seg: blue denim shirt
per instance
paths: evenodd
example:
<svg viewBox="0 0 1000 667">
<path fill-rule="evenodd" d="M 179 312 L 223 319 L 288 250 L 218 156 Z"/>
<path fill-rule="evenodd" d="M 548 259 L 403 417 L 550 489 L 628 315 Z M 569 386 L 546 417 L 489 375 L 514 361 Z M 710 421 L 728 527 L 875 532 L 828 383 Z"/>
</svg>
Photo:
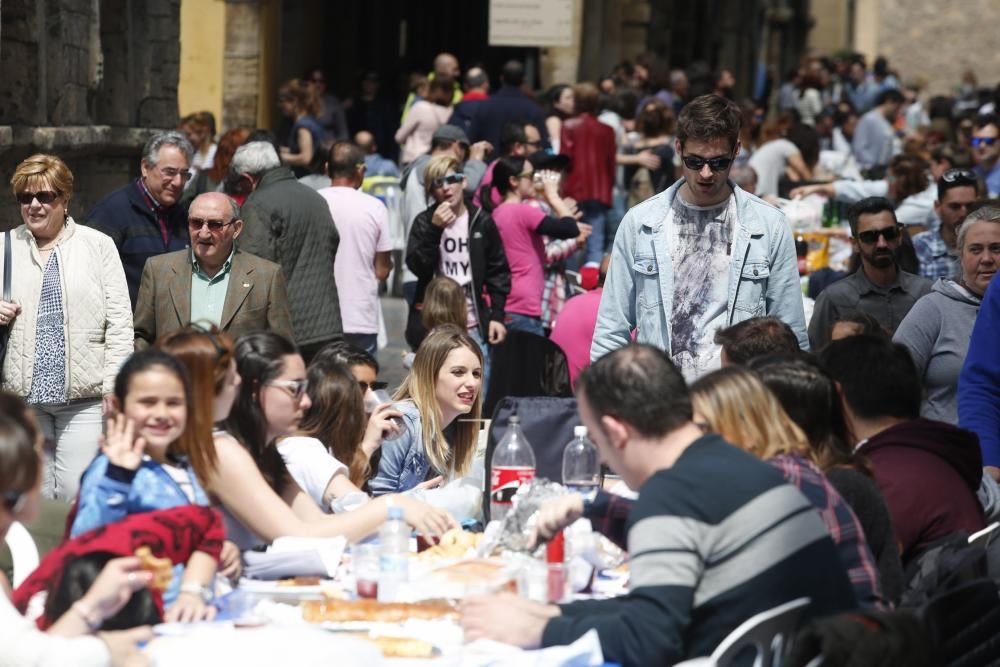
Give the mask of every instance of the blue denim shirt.
<svg viewBox="0 0 1000 667">
<path fill-rule="evenodd" d="M 650 344 L 671 353 L 670 326 L 674 291 L 670 239 L 666 224 L 674 197 L 684 181 L 683 177 L 666 191 L 643 202 L 628 211 L 617 232 L 599 310 L 591 351 L 592 362 L 630 342 L 632 330 L 636 330 L 636 342 Z M 809 349 L 796 256 L 791 228 L 781 211 L 730 183 L 736 197 L 737 219 L 728 282 L 727 325 L 764 315 L 778 317 L 792 328 L 802 349 Z"/>
<path fill-rule="evenodd" d="M 394 408 L 402 413 L 403 433 L 396 439 L 382 444 L 382 453 L 377 475 L 369 481 L 369 489 L 373 496 L 407 491 L 415 487 L 426 479 L 431 466 L 422 441 L 422 421 L 419 410 L 412 401 L 407 400 L 394 404 Z"/>
</svg>

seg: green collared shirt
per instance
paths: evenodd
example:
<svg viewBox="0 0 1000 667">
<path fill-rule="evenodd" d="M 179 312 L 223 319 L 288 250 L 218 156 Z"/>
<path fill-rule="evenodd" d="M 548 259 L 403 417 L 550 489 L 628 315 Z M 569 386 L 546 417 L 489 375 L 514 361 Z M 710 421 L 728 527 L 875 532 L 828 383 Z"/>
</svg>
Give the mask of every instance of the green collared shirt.
<svg viewBox="0 0 1000 667">
<path fill-rule="evenodd" d="M 233 256 L 236 250 L 234 245 L 232 251 L 220 270 L 215 276 L 210 278 L 202 271 L 192 250 L 191 259 L 192 265 L 191 302 L 190 322 L 208 322 L 221 327 L 222 314 L 228 287 Z"/>
</svg>

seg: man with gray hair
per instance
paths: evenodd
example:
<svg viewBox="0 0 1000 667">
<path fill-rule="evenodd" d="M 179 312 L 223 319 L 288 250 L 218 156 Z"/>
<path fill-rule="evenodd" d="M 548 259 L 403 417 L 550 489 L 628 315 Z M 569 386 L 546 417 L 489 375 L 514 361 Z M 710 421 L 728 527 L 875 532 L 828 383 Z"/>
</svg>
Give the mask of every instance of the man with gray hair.
<svg viewBox="0 0 1000 667">
<path fill-rule="evenodd" d="M 109 194 L 99 201 L 87 215 L 83 223 L 110 236 L 116 245 L 125 273 L 133 311 L 136 304 L 141 277 L 147 258 L 189 247 L 186 225 L 186 207 L 179 202 L 186 183 L 191 176 L 190 165 L 195 149 L 181 132 L 169 131 L 152 136 L 144 146 L 140 165 L 141 175 L 136 180 Z"/>
<path fill-rule="evenodd" d="M 243 230 L 240 244 L 242 250 L 281 265 L 287 284 L 294 340 L 307 364 L 320 347 L 342 338 L 342 324 L 334 266 L 340 238 L 326 202 L 315 190 L 298 182 L 289 168 L 281 165 L 278 154 L 268 142 L 250 142 L 237 149 L 230 167 L 231 173 L 241 181 L 242 189 L 250 192 L 242 208 Z"/>
<path fill-rule="evenodd" d="M 245 252 L 236 245 L 244 227 L 237 204 L 223 193 L 211 192 L 199 195 L 191 203 L 187 217 L 192 250 L 181 250 L 151 258 L 143 271 L 134 317 L 135 345 L 138 350 L 148 347 L 165 334 L 185 327 L 189 322 L 206 326 L 214 325 L 235 339 L 246 333 L 268 329 L 291 339 L 292 333 L 285 282 L 279 265 Z"/>
</svg>

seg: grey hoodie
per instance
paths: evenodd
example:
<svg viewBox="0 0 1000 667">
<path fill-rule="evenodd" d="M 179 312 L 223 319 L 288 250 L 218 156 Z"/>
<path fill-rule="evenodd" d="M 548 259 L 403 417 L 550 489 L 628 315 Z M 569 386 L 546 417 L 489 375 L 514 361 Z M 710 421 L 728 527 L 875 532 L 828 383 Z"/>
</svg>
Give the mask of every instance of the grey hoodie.
<svg viewBox="0 0 1000 667">
<path fill-rule="evenodd" d="M 921 417 L 957 425 L 957 387 L 959 375 L 967 354 L 972 330 L 982 300 L 952 280 L 938 279 L 932 287 L 932 291 L 918 300 L 900 324 L 892 340 L 909 348 L 924 385 L 924 400 L 921 407 Z"/>
</svg>

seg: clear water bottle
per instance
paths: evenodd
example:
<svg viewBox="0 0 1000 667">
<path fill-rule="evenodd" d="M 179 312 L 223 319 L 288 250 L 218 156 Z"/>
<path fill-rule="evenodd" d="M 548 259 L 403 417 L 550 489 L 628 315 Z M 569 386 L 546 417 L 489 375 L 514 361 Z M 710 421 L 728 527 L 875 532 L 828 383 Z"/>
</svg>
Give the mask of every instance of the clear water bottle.
<svg viewBox="0 0 1000 667">
<path fill-rule="evenodd" d="M 408 580 L 410 529 L 403 519 L 403 511 L 401 507 L 391 506 L 388 511 L 388 519 L 381 527 L 379 531 L 379 576 L 377 596 L 379 601 L 390 602 L 399 601 L 401 588 Z"/>
<path fill-rule="evenodd" d="M 587 427 L 579 425 L 574 428 L 574 438 L 564 448 L 562 468 L 563 483 L 570 491 L 578 493 L 588 502 L 593 501 L 599 489 L 601 469 L 598 451 L 594 443 L 587 438 Z"/>
<path fill-rule="evenodd" d="M 371 414 L 381 405 L 393 402 L 391 396 L 384 389 L 380 389 L 369 392 L 364 399 L 364 404 L 366 415 L 370 418 Z M 388 442 L 393 441 L 401 436 L 405 430 L 405 426 L 403 420 L 399 417 L 393 417 L 389 420 L 396 426 L 396 430 L 384 430 L 382 436 L 382 442 Z"/>
<path fill-rule="evenodd" d="M 519 416 L 513 415 L 509 420 L 506 433 L 494 451 L 491 462 L 491 477 L 490 516 L 491 520 L 504 520 L 511 507 L 511 501 L 521 484 L 535 478 L 536 464 L 532 448 L 521 430 Z"/>
</svg>

